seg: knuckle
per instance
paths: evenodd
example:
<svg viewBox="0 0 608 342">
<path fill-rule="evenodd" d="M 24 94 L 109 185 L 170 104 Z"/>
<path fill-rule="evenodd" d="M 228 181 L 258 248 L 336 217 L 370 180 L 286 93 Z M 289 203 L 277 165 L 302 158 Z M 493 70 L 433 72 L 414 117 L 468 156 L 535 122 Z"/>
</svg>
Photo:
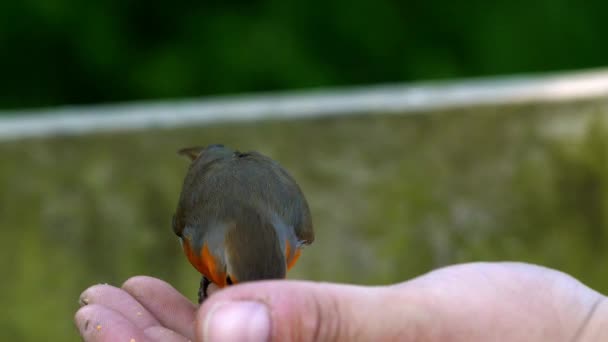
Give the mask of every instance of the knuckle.
<svg viewBox="0 0 608 342">
<path fill-rule="evenodd" d="M 351 335 L 349 332 L 348 325 L 343 322 L 344 317 L 342 307 L 340 301 L 334 296 L 324 294 L 313 297 L 315 323 L 310 336 L 312 337 L 311 341 L 344 341 L 351 340 Z"/>
</svg>

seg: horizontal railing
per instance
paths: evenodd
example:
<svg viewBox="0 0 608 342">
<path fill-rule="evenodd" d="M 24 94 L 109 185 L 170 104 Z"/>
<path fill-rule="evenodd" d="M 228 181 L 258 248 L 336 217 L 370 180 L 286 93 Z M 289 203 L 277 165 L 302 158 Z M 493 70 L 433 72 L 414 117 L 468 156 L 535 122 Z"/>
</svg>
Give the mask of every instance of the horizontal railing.
<svg viewBox="0 0 608 342">
<path fill-rule="evenodd" d="M 87 106 L 70 106 L 47 109 L 0 111 L 0 139 L 14 139 L 62 134 L 83 134 L 93 132 L 186 126 L 219 122 L 277 118 L 297 118 L 368 113 L 411 113 L 467 106 L 512 104 L 534 102 L 554 102 L 596 98 L 608 96 L 608 68 L 584 71 L 461 80 L 445 82 L 429 82 L 307 91 L 219 97 L 213 98 Z"/>
</svg>

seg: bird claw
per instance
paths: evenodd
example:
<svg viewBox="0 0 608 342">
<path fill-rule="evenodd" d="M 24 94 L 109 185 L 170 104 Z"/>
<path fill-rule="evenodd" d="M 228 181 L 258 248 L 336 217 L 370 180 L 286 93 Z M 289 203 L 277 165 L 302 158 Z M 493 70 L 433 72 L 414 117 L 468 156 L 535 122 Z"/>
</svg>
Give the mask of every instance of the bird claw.
<svg viewBox="0 0 608 342">
<path fill-rule="evenodd" d="M 202 276 L 198 292 L 198 304 L 201 304 L 208 296 L 207 290 L 211 282 L 204 276 Z"/>
</svg>

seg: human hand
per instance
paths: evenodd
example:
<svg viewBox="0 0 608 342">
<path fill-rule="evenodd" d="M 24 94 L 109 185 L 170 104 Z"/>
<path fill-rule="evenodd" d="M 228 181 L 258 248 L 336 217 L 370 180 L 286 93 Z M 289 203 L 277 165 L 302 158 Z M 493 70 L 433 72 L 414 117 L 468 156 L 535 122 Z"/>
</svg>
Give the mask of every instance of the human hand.
<svg viewBox="0 0 608 342">
<path fill-rule="evenodd" d="M 81 294 L 82 306 L 74 317 L 84 341 L 385 341 L 389 340 L 412 341 L 608 341 L 608 300 L 570 276 L 554 270 L 533 265 L 517 263 L 470 263 L 443 268 L 397 285 L 372 287 L 283 280 L 245 283 L 217 291 L 204 302 L 200 309 L 168 284 L 158 279 L 141 276 L 131 278 L 118 288 L 107 285 L 94 285 Z"/>
</svg>

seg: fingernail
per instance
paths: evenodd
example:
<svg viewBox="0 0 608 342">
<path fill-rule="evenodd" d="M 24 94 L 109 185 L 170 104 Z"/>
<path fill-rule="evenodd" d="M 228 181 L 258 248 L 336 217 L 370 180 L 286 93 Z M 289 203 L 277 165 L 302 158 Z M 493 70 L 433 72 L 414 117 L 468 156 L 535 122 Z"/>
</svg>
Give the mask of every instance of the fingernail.
<svg viewBox="0 0 608 342">
<path fill-rule="evenodd" d="M 89 304 L 89 298 L 83 293 L 79 298 L 79 304 L 80 306 L 84 306 Z"/>
<path fill-rule="evenodd" d="M 218 303 L 215 307 L 211 309 L 205 320 L 203 327 L 204 341 L 268 341 L 270 334 L 270 320 L 268 308 L 262 303 L 250 301 L 245 301 L 241 302 L 230 302 Z"/>
</svg>

